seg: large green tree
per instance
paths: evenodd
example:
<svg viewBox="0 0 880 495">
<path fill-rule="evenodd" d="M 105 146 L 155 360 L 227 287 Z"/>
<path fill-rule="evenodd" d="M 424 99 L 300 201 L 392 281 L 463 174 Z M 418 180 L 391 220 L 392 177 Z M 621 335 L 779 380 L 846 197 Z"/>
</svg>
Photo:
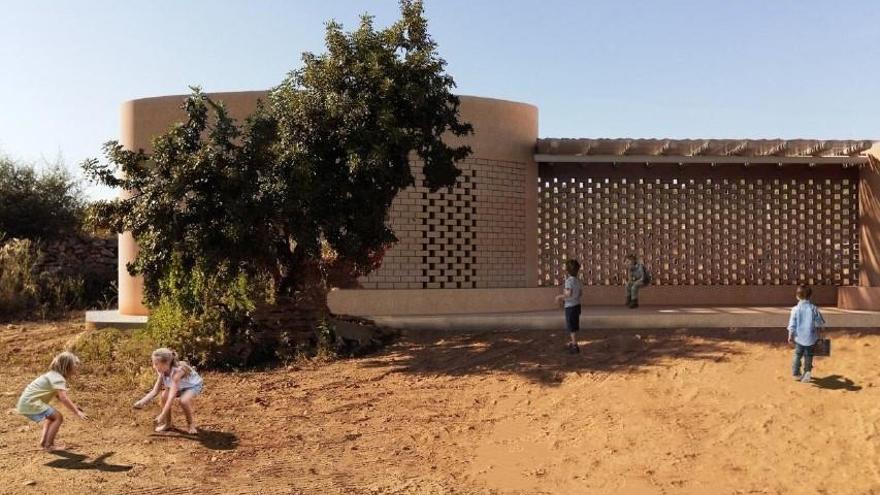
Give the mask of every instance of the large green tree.
<svg viewBox="0 0 880 495">
<path fill-rule="evenodd" d="M 31 164 L 25 163 L 0 155 L 0 232 L 9 237 L 50 240 L 80 229 L 85 202 L 78 182 L 64 169 L 63 164 L 59 161 L 40 171 Z"/>
<path fill-rule="evenodd" d="M 99 183 L 133 192 L 130 198 L 98 204 L 93 210 L 95 222 L 119 232 L 131 231 L 141 249 L 129 272 L 144 275 L 146 301 L 154 305 L 161 296 L 163 278 L 174 268 L 208 274 L 230 284 L 243 275 L 269 278 L 276 298 L 327 290 L 327 251 L 355 277 L 375 269 L 385 249 L 397 239 L 387 223 L 388 211 L 397 192 L 415 183 L 409 160 L 415 154 L 424 161 L 425 185 L 433 190 L 453 185 L 460 172 L 455 163 L 470 154 L 468 146 L 451 147 L 441 138 L 445 135 L 463 136 L 471 132 L 471 126 L 458 120 L 459 99 L 451 92 L 455 84 L 429 35 L 421 1 L 400 1 L 401 18 L 388 28 L 376 30 L 371 16 L 363 15 L 359 28 L 348 33 L 336 22 L 326 24 L 326 53 L 304 53 L 301 67 L 291 72 L 242 124 L 230 119 L 223 105 L 195 88 L 183 105 L 188 118 L 154 140 L 153 154 L 125 149 L 115 140 L 104 145 L 108 163 L 88 159 L 83 168 Z"/>
</svg>

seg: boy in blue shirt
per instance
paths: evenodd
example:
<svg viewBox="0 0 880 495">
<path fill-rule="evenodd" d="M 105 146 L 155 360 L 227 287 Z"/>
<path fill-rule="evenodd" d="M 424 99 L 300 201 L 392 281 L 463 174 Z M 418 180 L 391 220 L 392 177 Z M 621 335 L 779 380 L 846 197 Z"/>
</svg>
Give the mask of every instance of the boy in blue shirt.
<svg viewBox="0 0 880 495">
<path fill-rule="evenodd" d="M 812 291 L 810 287 L 802 285 L 797 288 L 796 296 L 799 302 L 791 311 L 788 327 L 788 343 L 795 342 L 795 351 L 792 366 L 793 379 L 806 383 L 811 381 L 812 362 L 814 353 L 814 347 L 819 338 L 819 329 L 825 325 L 825 321 L 818 308 L 810 300 Z M 804 361 L 804 373 L 801 377 L 800 371 L 802 357 Z"/>
<path fill-rule="evenodd" d="M 579 330 L 579 319 L 581 311 L 581 305 L 582 283 L 577 277 L 580 267 L 579 262 L 573 259 L 566 260 L 565 268 L 567 275 L 564 282 L 563 294 L 556 296 L 557 303 L 563 303 L 565 313 L 566 327 L 570 334 L 570 341 L 567 347 L 570 353 L 574 354 L 579 353 L 579 348 L 577 342 L 576 334 Z"/>
</svg>

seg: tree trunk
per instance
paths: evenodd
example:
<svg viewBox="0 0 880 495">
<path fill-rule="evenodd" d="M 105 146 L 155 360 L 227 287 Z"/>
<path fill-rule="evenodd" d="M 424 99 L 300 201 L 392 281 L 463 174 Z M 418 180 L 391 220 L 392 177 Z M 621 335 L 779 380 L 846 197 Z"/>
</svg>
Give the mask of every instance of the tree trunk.
<svg viewBox="0 0 880 495">
<path fill-rule="evenodd" d="M 332 332 L 328 335 L 322 323 L 332 317 L 328 305 L 328 287 L 320 261 L 305 255 L 302 249 L 297 249 L 288 257 L 286 266 L 280 266 L 276 274 L 275 303 L 259 305 L 253 315 L 253 320 L 261 330 L 265 344 L 272 346 L 279 357 L 292 357 L 294 353 L 305 348 L 313 349 L 317 346 L 332 344 L 336 341 Z"/>
</svg>

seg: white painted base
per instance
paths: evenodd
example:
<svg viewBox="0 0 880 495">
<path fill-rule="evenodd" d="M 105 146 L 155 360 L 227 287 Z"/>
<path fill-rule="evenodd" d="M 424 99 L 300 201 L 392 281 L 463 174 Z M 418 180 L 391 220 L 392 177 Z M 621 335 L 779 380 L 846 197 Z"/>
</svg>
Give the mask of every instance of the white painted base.
<svg viewBox="0 0 880 495">
<path fill-rule="evenodd" d="M 120 314 L 118 310 L 93 310 L 86 312 L 86 323 L 89 328 L 123 328 L 128 329 L 145 327 L 148 320 L 148 316 L 126 315 Z"/>
</svg>

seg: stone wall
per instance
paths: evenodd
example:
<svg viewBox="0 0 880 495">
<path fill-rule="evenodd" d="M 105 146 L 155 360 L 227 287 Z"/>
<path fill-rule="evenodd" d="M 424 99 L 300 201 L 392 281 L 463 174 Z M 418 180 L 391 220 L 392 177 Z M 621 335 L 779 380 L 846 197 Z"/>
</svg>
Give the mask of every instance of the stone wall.
<svg viewBox="0 0 880 495">
<path fill-rule="evenodd" d="M 118 242 L 116 236 L 93 236 L 82 233 L 75 233 L 57 240 L 42 243 L 43 258 L 39 267 L 41 271 L 58 272 L 69 274 L 93 275 L 97 278 L 103 278 L 109 275 L 109 280 L 115 280 L 118 260 Z"/>
</svg>

